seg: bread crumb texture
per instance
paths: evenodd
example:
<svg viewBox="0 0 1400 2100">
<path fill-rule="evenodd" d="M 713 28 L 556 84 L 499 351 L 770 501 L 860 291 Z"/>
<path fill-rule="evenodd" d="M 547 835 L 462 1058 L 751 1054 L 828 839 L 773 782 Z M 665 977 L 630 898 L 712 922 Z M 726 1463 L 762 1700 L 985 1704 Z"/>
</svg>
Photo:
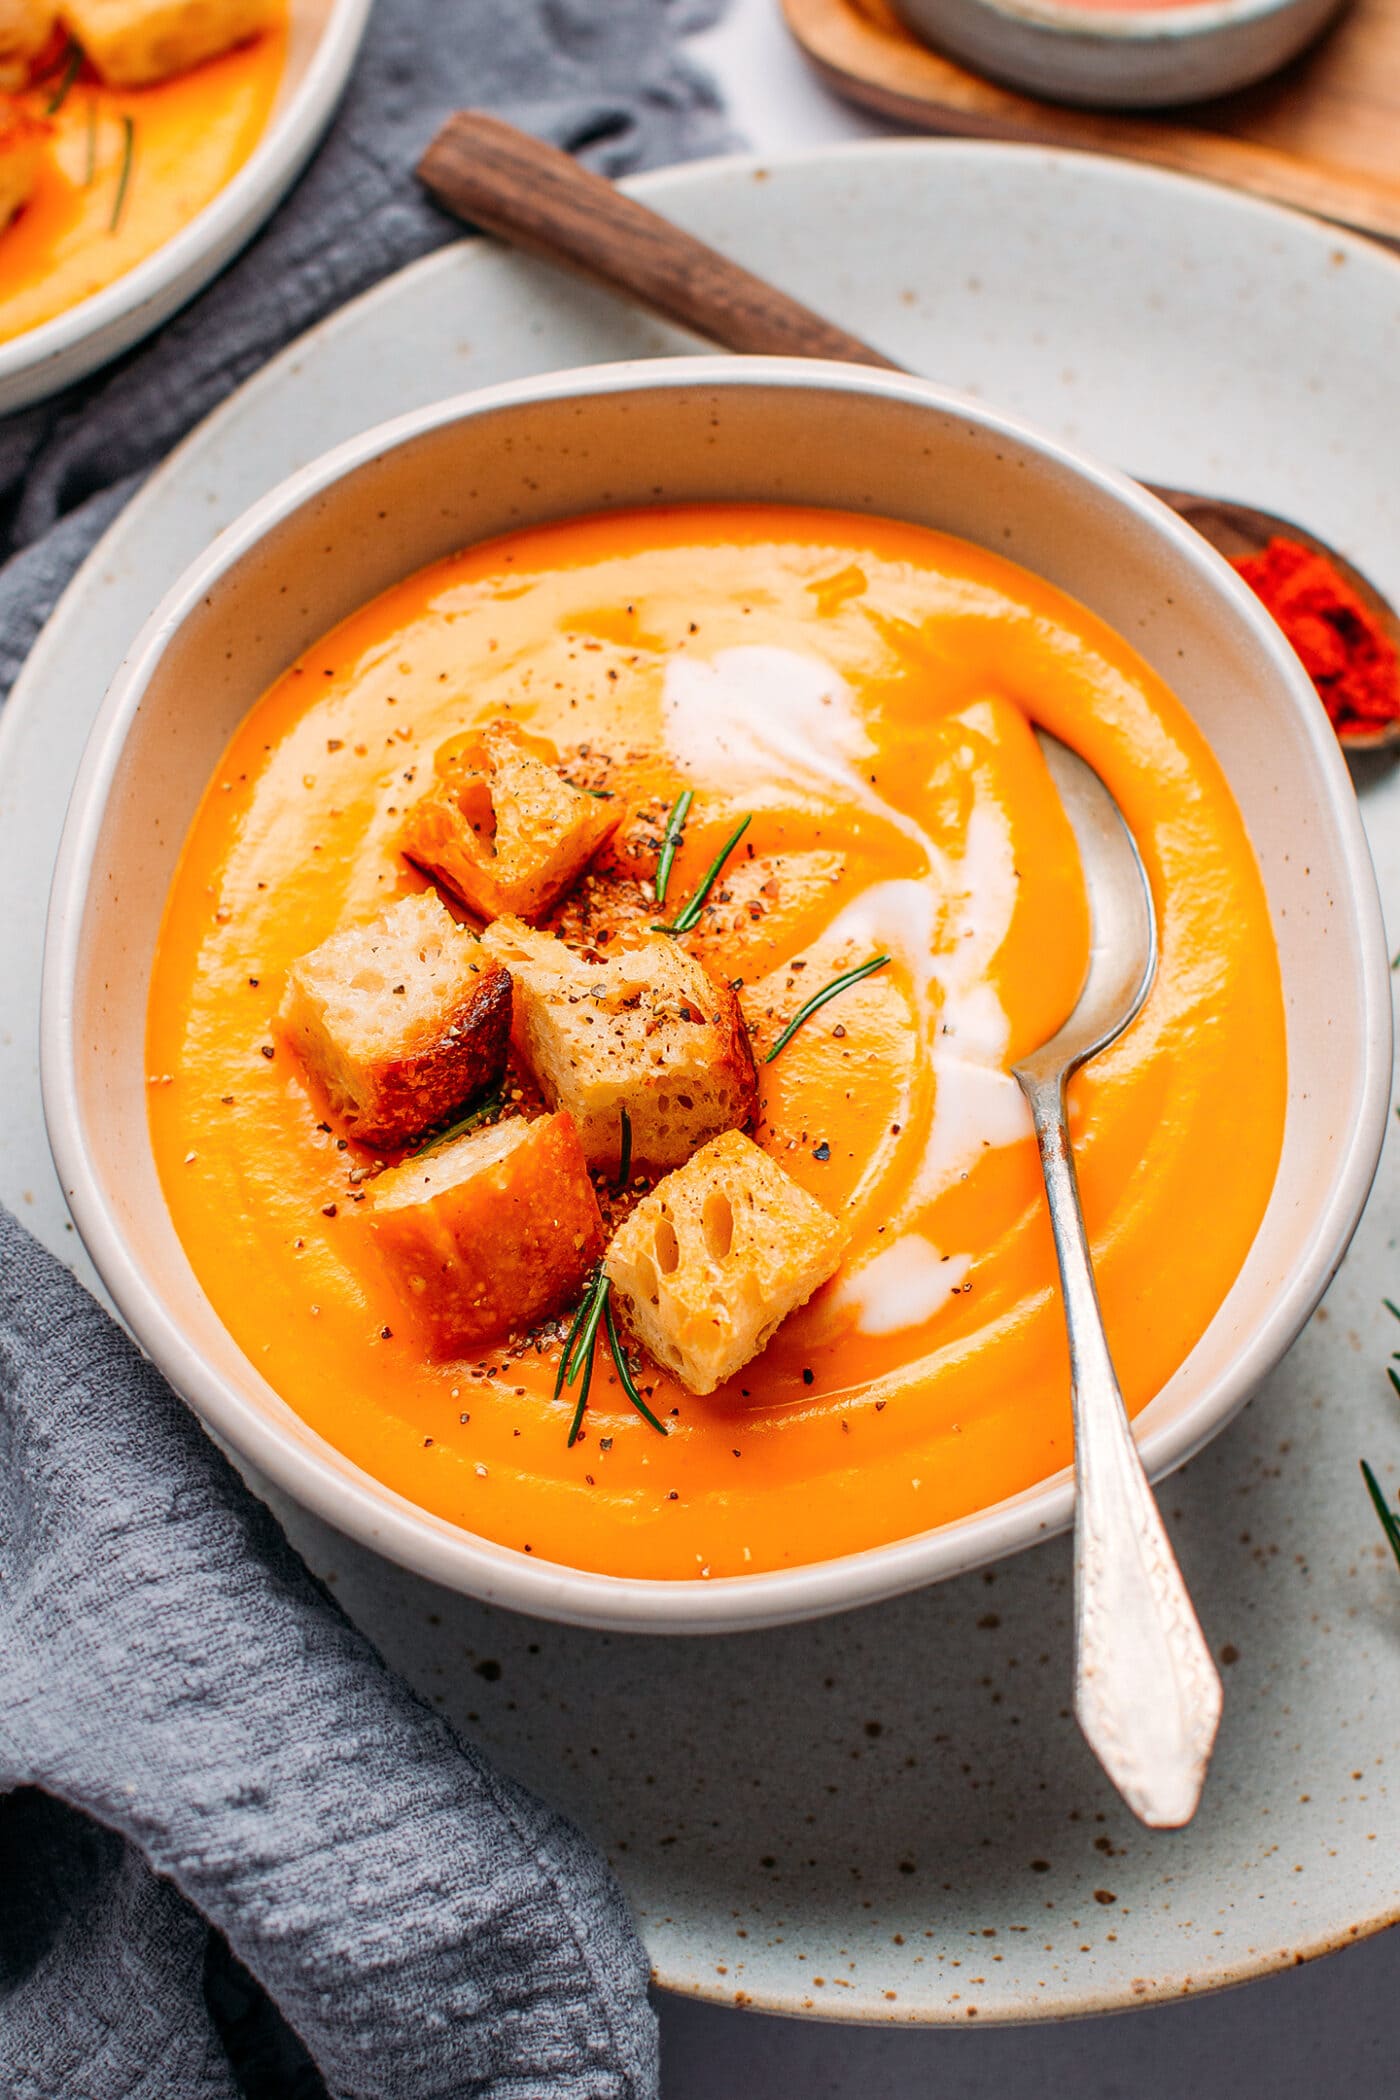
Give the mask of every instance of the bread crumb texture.
<svg viewBox="0 0 1400 2100">
<path fill-rule="evenodd" d="M 680 1164 L 716 1133 L 749 1124 L 757 1111 L 757 1081 L 748 1035 L 734 991 L 667 935 L 656 934 L 610 958 L 594 960 L 517 920 L 502 919 L 486 930 L 482 944 L 510 973 L 514 986 L 514 1029 L 517 1048 L 550 1105 L 571 1111 L 589 1163 L 616 1170 L 621 1158 L 624 1108 L 630 1121 L 632 1158 L 639 1164 L 664 1168 Z"/>
<path fill-rule="evenodd" d="M 435 891 L 402 898 L 365 926 L 338 931 L 291 967 L 278 1013 L 279 1029 L 296 1050 L 331 1113 L 350 1135 L 368 1145 L 398 1147 L 439 1122 L 501 1077 L 508 1051 L 511 1013 L 511 977 L 471 931 L 458 925 Z"/>
<path fill-rule="evenodd" d="M 651 1355 L 696 1394 L 708 1394 L 734 1375 L 765 1347 L 783 1320 L 832 1276 L 842 1257 L 847 1236 L 837 1222 L 746 1135 L 731 1130 L 715 1138 L 645 1197 L 613 1237 L 604 1262 L 630 1326 Z"/>
<path fill-rule="evenodd" d="M 510 913 L 527 920 L 537 920 L 566 892 L 618 827 L 622 806 L 613 798 L 600 798 L 563 778 L 554 746 L 527 736 L 512 723 L 497 721 L 453 739 L 436 753 L 434 787 L 411 809 L 402 834 L 403 852 L 486 921 Z"/>
</svg>

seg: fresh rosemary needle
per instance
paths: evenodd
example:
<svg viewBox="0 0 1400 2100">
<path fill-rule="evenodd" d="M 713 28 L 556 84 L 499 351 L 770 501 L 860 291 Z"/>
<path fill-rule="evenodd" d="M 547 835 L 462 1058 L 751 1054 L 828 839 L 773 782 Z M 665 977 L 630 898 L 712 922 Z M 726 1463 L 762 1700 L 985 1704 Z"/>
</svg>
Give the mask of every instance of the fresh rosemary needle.
<svg viewBox="0 0 1400 2100">
<path fill-rule="evenodd" d="M 882 967 L 892 959 L 886 952 L 875 957 L 842 973 L 811 997 L 797 1012 L 782 1031 L 764 1059 L 765 1063 L 770 1062 L 777 1056 L 800 1026 L 824 1005 L 844 991 Z"/>
<path fill-rule="evenodd" d="M 727 860 L 752 820 L 750 815 L 745 815 L 710 866 L 698 887 L 670 924 L 653 924 L 652 930 L 678 935 L 690 931 L 698 921 L 709 895 Z"/>
<path fill-rule="evenodd" d="M 694 797 L 693 790 L 685 789 L 677 797 L 667 818 L 654 883 L 654 896 L 657 907 L 664 903 L 675 856 L 682 841 L 685 825 Z"/>
<path fill-rule="evenodd" d="M 84 63 L 84 50 L 75 38 L 70 40 L 65 56 L 62 75 L 45 108 L 45 116 L 53 116 L 63 107 Z"/>
<path fill-rule="evenodd" d="M 630 1402 L 653 1429 L 664 1436 L 668 1433 L 665 1426 L 648 1407 L 636 1385 L 627 1356 L 617 1332 L 609 1292 L 604 1292 L 604 1314 L 607 1340 L 619 1379 Z"/>
<path fill-rule="evenodd" d="M 1363 1459 L 1360 1463 L 1368 1490 L 1386 1537 L 1399 1566 L 1400 1564 L 1400 1519 L 1387 1503 L 1384 1493 L 1368 1463 Z"/>
<path fill-rule="evenodd" d="M 565 1342 L 558 1366 L 553 1397 L 558 1400 L 563 1390 L 576 1341 L 588 1314 L 596 1287 L 596 1278 L 589 1285 L 582 1298 Z"/>
<path fill-rule="evenodd" d="M 432 1136 L 407 1157 L 414 1160 L 422 1157 L 481 1124 L 504 1104 L 504 1093 L 498 1088 L 476 1108 Z"/>
<path fill-rule="evenodd" d="M 554 1389 L 555 1399 L 581 1375 L 580 1389 L 568 1436 L 568 1448 L 572 1448 L 580 1434 L 587 1406 L 596 1355 L 598 1333 L 601 1324 L 620 1383 L 630 1403 L 659 1434 L 668 1434 L 665 1426 L 648 1407 L 637 1386 L 617 1330 L 610 1300 L 610 1279 L 601 1267 L 584 1293 L 562 1351 Z"/>
<path fill-rule="evenodd" d="M 124 113 L 121 120 L 123 127 L 123 147 L 119 179 L 108 230 L 113 233 L 117 230 L 125 204 L 131 177 L 134 153 L 135 128 L 132 116 Z"/>
<path fill-rule="evenodd" d="M 582 1374 L 579 1395 L 567 1442 L 568 1448 L 573 1448 L 581 1429 L 589 1395 L 596 1351 L 597 1332 L 607 1304 L 609 1281 L 605 1271 L 600 1270 L 584 1299 L 580 1322 L 576 1322 L 574 1339 L 566 1347 L 563 1364 L 563 1378 L 560 1390 Z"/>
<path fill-rule="evenodd" d="M 91 188 L 96 172 L 98 109 L 98 100 L 95 92 L 90 92 L 87 101 L 86 124 L 86 143 L 84 187 Z"/>
</svg>

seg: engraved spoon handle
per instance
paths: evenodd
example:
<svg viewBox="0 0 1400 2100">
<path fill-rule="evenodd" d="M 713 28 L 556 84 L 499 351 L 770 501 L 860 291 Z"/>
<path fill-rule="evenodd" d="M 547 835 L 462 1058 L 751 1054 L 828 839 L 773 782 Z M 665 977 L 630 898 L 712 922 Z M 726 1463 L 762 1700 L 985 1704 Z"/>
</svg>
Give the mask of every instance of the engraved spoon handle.
<svg viewBox="0 0 1400 2100">
<path fill-rule="evenodd" d="M 1136 1449 L 1105 1335 L 1068 1133 L 1065 1094 L 1067 1073 L 1019 1076 L 1034 1119 L 1063 1291 L 1071 1367 L 1077 1494 L 1075 1546 L 1076 1716 L 1091 1747 L 1135 1814 L 1150 1827 L 1175 1828 L 1190 1820 L 1199 1799 L 1222 1708 L 1222 1687 Z"/>
</svg>

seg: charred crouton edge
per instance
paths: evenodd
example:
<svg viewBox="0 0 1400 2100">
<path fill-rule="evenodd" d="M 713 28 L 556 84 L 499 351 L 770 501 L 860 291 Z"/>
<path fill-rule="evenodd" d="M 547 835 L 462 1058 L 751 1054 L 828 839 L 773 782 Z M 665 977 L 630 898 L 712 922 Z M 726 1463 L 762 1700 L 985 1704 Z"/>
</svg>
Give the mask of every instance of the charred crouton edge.
<svg viewBox="0 0 1400 2100">
<path fill-rule="evenodd" d="M 437 1358 L 463 1355 L 530 1327 L 576 1301 L 603 1248 L 604 1230 L 573 1120 L 563 1113 L 528 1120 L 520 1116 L 449 1141 L 380 1175 L 372 1184 L 363 1219 L 373 1234 L 380 1259 L 430 1351 Z"/>
<path fill-rule="evenodd" d="M 712 1393 L 763 1349 L 784 1319 L 831 1277 L 841 1261 L 847 1235 L 828 1213 L 748 1137 L 731 1130 L 714 1139 L 641 1201 L 613 1237 L 604 1265 L 632 1330 L 657 1362 L 698 1395 Z"/>
<path fill-rule="evenodd" d="M 291 967 L 276 1021 L 345 1131 L 367 1145 L 397 1147 L 437 1124 L 501 1076 L 509 1046 L 512 984 L 508 973 L 469 930 L 459 927 L 435 891 L 400 899 L 367 925 L 337 932 Z"/>
<path fill-rule="evenodd" d="M 514 983 L 514 1032 L 517 1048 L 549 1104 L 573 1114 L 589 1164 L 616 1169 L 622 1156 L 622 1110 L 630 1120 L 633 1160 L 662 1168 L 680 1164 L 717 1132 L 750 1124 L 757 1110 L 757 1080 L 748 1035 L 734 992 L 668 936 L 656 934 L 604 961 L 591 961 L 556 939 L 510 919 L 500 919 L 483 934 L 483 945 L 509 970 Z"/>
<path fill-rule="evenodd" d="M 509 913 L 527 920 L 539 919 L 577 880 L 587 865 L 616 830 L 622 813 L 614 800 L 597 798 L 562 778 L 553 747 L 528 737 L 513 723 L 495 722 L 452 740 L 437 753 L 435 786 L 410 810 L 400 839 L 404 854 L 454 893 L 472 911 L 487 921 Z"/>
</svg>

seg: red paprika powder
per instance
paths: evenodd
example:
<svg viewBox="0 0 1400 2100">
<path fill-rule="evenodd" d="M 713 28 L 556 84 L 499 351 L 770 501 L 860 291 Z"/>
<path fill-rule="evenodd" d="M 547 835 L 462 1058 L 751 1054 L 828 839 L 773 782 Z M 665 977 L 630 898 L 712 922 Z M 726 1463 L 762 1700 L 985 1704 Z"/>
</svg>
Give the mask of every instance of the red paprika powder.
<svg viewBox="0 0 1400 2100">
<path fill-rule="evenodd" d="M 1313 681 L 1339 735 L 1373 732 L 1400 720 L 1400 656 L 1388 634 L 1328 560 L 1296 541 L 1275 537 L 1260 554 L 1237 559 L 1233 564 L 1276 620 Z"/>
</svg>

